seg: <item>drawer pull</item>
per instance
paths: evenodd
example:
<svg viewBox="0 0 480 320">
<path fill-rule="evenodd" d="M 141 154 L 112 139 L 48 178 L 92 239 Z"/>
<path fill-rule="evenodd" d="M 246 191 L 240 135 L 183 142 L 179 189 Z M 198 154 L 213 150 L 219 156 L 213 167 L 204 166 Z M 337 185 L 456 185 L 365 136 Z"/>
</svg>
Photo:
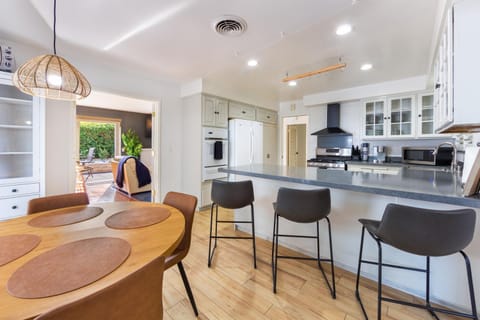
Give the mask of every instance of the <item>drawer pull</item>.
<svg viewBox="0 0 480 320">
<path fill-rule="evenodd" d="M 242 111 L 242 114 L 245 114 L 246 112 L 247 111 Z"/>
<path fill-rule="evenodd" d="M 17 205 L 13 205 L 11 208 L 14 210 L 18 208 L 18 206 Z"/>
<path fill-rule="evenodd" d="M 14 193 L 18 192 L 18 189 L 15 188 L 10 191 Z"/>
</svg>

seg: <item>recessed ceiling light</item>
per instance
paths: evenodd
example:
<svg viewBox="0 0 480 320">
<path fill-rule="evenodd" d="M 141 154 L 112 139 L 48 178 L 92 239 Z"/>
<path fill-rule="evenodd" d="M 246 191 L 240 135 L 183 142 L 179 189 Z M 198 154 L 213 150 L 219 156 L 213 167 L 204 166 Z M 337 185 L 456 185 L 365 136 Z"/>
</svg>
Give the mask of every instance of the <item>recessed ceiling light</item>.
<svg viewBox="0 0 480 320">
<path fill-rule="evenodd" d="M 368 63 L 364 64 L 363 64 L 360 69 L 363 71 L 367 71 L 371 69 L 372 69 L 373 65 L 372 67 L 372 64 Z"/>
<path fill-rule="evenodd" d="M 258 65 L 258 61 L 254 59 L 252 59 L 248 61 L 247 64 L 248 66 L 253 67 L 257 66 Z"/>
<path fill-rule="evenodd" d="M 297 85 L 297 82 L 292 80 L 293 81 L 289 81 L 288 84 L 289 86 L 293 87 Z"/>
<path fill-rule="evenodd" d="M 336 34 L 340 36 L 345 35 L 351 32 L 352 30 L 352 26 L 349 24 L 342 24 L 344 25 L 340 25 L 336 30 Z"/>
</svg>

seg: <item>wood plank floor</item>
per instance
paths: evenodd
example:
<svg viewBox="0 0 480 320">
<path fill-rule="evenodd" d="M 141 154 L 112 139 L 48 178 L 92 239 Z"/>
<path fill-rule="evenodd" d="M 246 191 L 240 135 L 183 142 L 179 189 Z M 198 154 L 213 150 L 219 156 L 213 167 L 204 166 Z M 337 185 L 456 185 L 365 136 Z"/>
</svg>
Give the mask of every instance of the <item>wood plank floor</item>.
<svg viewBox="0 0 480 320">
<path fill-rule="evenodd" d="M 315 261 L 279 260 L 277 294 L 272 293 L 271 262 L 271 243 L 257 237 L 257 269 L 253 268 L 251 240 L 219 240 L 211 268 L 207 268 L 208 240 L 210 215 L 208 210 L 196 213 L 193 229 L 192 243 L 189 255 L 184 259 L 184 264 L 200 314 L 198 319 L 222 320 L 245 319 L 270 319 L 275 320 L 296 319 L 343 320 L 364 319 L 354 295 L 355 283 L 355 275 L 342 269 L 336 268 L 337 300 L 332 299 L 320 271 Z M 164 320 L 181 320 L 196 319 L 184 288 L 178 269 L 174 267 L 165 272 L 164 281 Z M 382 318 L 388 320 L 412 320 L 433 319 L 426 311 L 383 302 Z M 109 189 L 106 184 L 86 188 L 93 201 L 127 201 L 132 200 L 113 189 Z M 362 278 L 361 293 L 371 320 L 376 318 L 376 283 Z M 413 302 L 420 302 L 417 298 L 384 286 L 385 292 L 391 297 L 404 299 Z M 225 224 L 218 229 L 224 235 L 243 234 L 233 230 L 232 226 Z M 232 218 L 232 211 L 220 210 L 220 217 L 227 219 Z M 284 248 L 280 248 L 279 253 L 288 255 L 294 253 Z M 456 317 L 440 315 L 440 319 L 461 319 Z M 325 265 L 325 270 L 330 280 L 329 266 Z"/>
<path fill-rule="evenodd" d="M 277 294 L 272 293 L 271 260 L 271 242 L 257 238 L 257 269 L 253 269 L 252 249 L 251 240 L 219 240 L 211 268 L 207 267 L 209 223 L 210 219 L 208 210 L 195 213 L 191 250 L 183 262 L 196 300 L 200 315 L 197 319 L 302 319 L 345 320 L 364 319 L 354 294 L 355 286 L 355 275 L 342 269 L 336 268 L 337 299 L 333 300 L 315 261 L 288 260 L 282 259 L 279 263 Z M 164 284 L 164 320 L 195 319 L 179 273 L 176 267 L 165 271 Z M 383 302 L 382 319 L 410 320 L 433 319 L 426 311 Z M 376 319 L 376 283 L 362 278 L 361 294 L 371 319 Z M 388 296 L 414 302 L 421 302 L 407 294 L 385 287 Z M 227 224 L 220 229 L 223 234 L 242 235 Z M 220 210 L 220 215 L 227 219 L 232 217 L 232 211 Z M 294 253 L 286 248 L 280 248 L 279 252 L 288 255 Z M 455 317 L 440 315 L 440 319 L 458 319 Z M 325 269 L 330 280 L 329 266 L 325 265 Z"/>
</svg>

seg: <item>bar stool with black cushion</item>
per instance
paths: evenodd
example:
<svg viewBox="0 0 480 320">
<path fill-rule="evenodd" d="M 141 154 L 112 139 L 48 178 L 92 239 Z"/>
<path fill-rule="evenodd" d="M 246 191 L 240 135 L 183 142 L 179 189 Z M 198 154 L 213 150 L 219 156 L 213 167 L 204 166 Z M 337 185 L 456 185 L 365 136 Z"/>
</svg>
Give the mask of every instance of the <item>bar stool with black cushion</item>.
<svg viewBox="0 0 480 320">
<path fill-rule="evenodd" d="M 78 193 L 74 193 L 55 195 L 37 198 L 31 199 L 28 204 L 27 214 L 32 214 L 45 211 L 75 206 L 84 205 L 88 205 L 89 201 L 88 194 L 84 192 L 80 192 Z"/>
<path fill-rule="evenodd" d="M 280 188 L 277 197 L 277 201 L 274 205 L 274 222 L 273 226 L 272 259 L 273 292 L 276 293 L 278 261 L 278 258 L 287 259 L 316 260 L 329 289 L 331 294 L 332 298 L 336 298 L 334 267 L 332 242 L 331 231 L 331 225 L 328 216 L 331 210 L 330 189 L 302 190 L 284 188 Z M 291 237 L 316 239 L 317 251 L 317 258 L 311 258 L 296 256 L 290 256 L 278 255 L 278 245 L 279 237 Z M 298 223 L 316 223 L 316 236 L 284 234 L 279 234 L 279 225 L 280 217 Z M 327 221 L 329 237 L 330 259 L 320 258 L 319 221 L 324 219 Z M 320 261 L 330 262 L 331 266 L 332 281 L 330 285 Z"/>
<path fill-rule="evenodd" d="M 378 265 L 377 319 L 381 319 L 381 302 L 384 301 L 419 308 L 426 309 L 435 319 L 439 319 L 435 312 L 444 313 L 474 319 L 478 319 L 477 315 L 471 269 L 469 259 L 463 250 L 471 241 L 473 237 L 476 217 L 473 209 L 450 210 L 446 211 L 426 209 L 394 204 L 387 204 L 381 221 L 365 219 L 358 219 L 362 225 L 362 231 L 358 267 L 356 283 L 356 297 L 362 309 L 364 316 L 369 319 L 359 294 L 359 282 L 362 263 Z M 434 307 L 430 304 L 430 257 L 438 257 L 450 255 L 459 252 L 465 260 L 471 304 L 472 313 L 468 314 Z M 426 291 L 425 304 L 417 304 L 405 301 L 382 297 L 382 267 L 388 267 L 426 273 Z M 426 257 L 426 265 L 425 269 L 382 263 L 382 244 L 387 244 L 395 248 L 409 253 Z M 378 262 L 362 259 L 365 229 L 377 243 L 378 251 Z"/>
<path fill-rule="evenodd" d="M 213 180 L 212 185 L 211 200 L 212 198 L 210 227 L 209 246 L 208 267 L 210 267 L 217 244 L 217 239 L 249 239 L 253 241 L 253 252 L 254 268 L 256 268 L 256 253 L 255 238 L 254 215 L 254 209 L 253 205 L 254 199 L 253 183 L 249 180 L 245 181 L 233 182 L 217 180 Z M 219 236 L 217 232 L 218 230 L 218 223 L 251 224 L 252 226 L 252 236 Z M 251 208 L 251 220 L 218 220 L 218 206 L 229 209 L 239 209 L 248 206 Z M 215 221 L 215 231 L 213 235 L 213 220 Z M 214 239 L 214 244 L 212 250 L 212 239 Z M 213 215 L 214 209 L 215 207 L 215 219 Z"/>
</svg>

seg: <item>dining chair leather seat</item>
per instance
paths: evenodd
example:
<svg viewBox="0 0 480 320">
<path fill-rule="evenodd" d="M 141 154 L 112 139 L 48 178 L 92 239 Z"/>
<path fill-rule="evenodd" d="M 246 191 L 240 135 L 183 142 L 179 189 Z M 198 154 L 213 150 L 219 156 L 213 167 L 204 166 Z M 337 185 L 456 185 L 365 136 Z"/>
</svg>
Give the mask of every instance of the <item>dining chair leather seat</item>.
<svg viewBox="0 0 480 320">
<path fill-rule="evenodd" d="M 114 320 L 134 319 L 151 320 L 156 320 L 163 319 L 162 287 L 163 281 L 164 261 L 165 257 L 161 256 L 123 279 L 97 292 L 49 311 L 35 318 L 35 320 L 58 320 L 62 319 L 75 320 L 93 319 Z"/>
<path fill-rule="evenodd" d="M 185 221 L 185 228 L 184 235 L 180 243 L 175 250 L 172 255 L 166 257 L 165 264 L 165 270 L 175 265 L 177 265 L 190 301 L 193 309 L 196 316 L 198 316 L 198 312 L 191 288 L 183 266 L 182 261 L 187 255 L 190 248 L 192 236 L 192 229 L 194 217 L 197 205 L 197 198 L 191 195 L 177 192 L 168 192 L 163 201 L 164 204 L 171 206 L 179 210 L 184 215 Z"/>
<path fill-rule="evenodd" d="M 27 214 L 32 214 L 45 211 L 75 206 L 84 205 L 89 205 L 89 200 L 87 192 L 81 192 L 79 193 L 73 193 L 56 195 L 37 198 L 31 199 L 28 204 Z"/>
</svg>

